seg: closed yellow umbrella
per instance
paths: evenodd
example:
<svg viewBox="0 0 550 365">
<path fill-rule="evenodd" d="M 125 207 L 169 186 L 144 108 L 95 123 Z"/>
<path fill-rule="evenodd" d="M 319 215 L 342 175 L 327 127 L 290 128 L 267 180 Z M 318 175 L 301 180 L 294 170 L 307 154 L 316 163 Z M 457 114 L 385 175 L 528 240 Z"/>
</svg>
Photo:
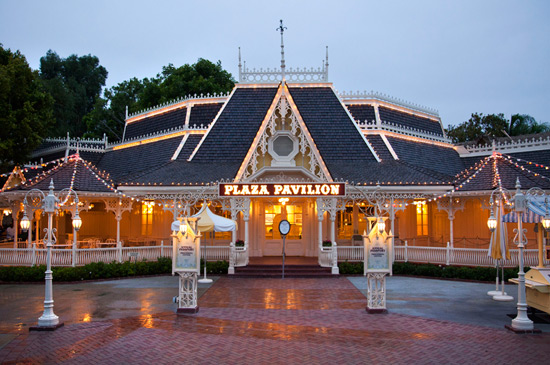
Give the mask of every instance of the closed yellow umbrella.
<svg viewBox="0 0 550 365">
<path fill-rule="evenodd" d="M 509 260 L 510 258 L 510 253 L 508 249 L 507 242 L 507 233 L 506 224 L 502 223 L 503 209 L 502 204 L 498 204 L 497 215 L 497 225 L 495 231 L 491 234 L 490 251 L 489 249 L 490 256 L 496 260 L 506 259 Z"/>
</svg>

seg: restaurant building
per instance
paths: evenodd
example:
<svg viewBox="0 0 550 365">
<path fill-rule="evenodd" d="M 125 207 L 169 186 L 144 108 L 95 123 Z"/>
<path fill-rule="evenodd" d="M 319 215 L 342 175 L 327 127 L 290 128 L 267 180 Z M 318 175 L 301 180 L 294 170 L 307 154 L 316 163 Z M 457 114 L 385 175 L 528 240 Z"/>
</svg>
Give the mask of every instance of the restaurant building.
<svg viewBox="0 0 550 365">
<path fill-rule="evenodd" d="M 283 62 L 279 70 L 249 70 L 242 66 L 239 55 L 239 81 L 229 94 L 190 96 L 127 116 L 122 141 L 78 140 L 70 137 L 46 140 L 34 153 L 32 162 L 7 174 L 0 198 L 4 209 L 17 223 L 22 217 L 22 201 L 27 191 L 34 188 L 46 190 L 53 179 L 56 191 L 70 187 L 78 193 L 81 204 L 78 208 L 83 222 L 78 241 L 91 237 L 101 241 L 112 240 L 120 245 L 169 243 L 170 223 L 178 217 L 195 214 L 204 202 L 218 214 L 238 221 L 237 232 L 216 232 L 215 237 L 205 236 L 206 245 L 225 247 L 239 240 L 244 240 L 244 247 L 239 248 L 246 264 L 248 257 L 281 256 L 283 243 L 276 227 L 285 218 L 292 224 L 286 240 L 286 254 L 292 256 L 320 257 L 328 241 L 339 246 L 362 245 L 361 235 L 367 228 L 368 217 L 385 217 L 398 245 L 444 246 L 448 244 L 461 247 L 488 248 L 490 233 L 486 225 L 490 209 L 489 196 L 496 187 L 513 190 L 518 177 L 523 189 L 537 186 L 549 190 L 550 138 L 546 134 L 455 145 L 447 137 L 437 111 L 378 93 L 339 93 L 328 79 L 328 53 L 322 68 L 314 70 L 286 69 Z M 60 244 L 74 241 L 68 212 L 56 218 Z M 40 237 L 45 221 L 38 210 L 29 213 L 36 224 L 27 239 L 28 244 Z M 527 225 L 530 244 L 535 248 L 533 226 Z"/>
</svg>

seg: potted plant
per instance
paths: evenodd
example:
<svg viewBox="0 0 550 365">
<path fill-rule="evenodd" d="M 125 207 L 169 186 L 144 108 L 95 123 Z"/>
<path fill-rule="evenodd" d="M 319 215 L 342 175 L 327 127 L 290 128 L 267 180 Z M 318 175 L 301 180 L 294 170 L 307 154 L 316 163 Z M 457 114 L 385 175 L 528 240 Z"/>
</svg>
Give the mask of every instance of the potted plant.
<svg viewBox="0 0 550 365">
<path fill-rule="evenodd" d="M 332 247 L 332 241 L 328 240 L 326 240 L 326 239 L 322 241 L 322 247 Z"/>
<path fill-rule="evenodd" d="M 235 242 L 235 247 L 244 247 L 245 244 L 243 240 L 239 239 Z"/>
</svg>

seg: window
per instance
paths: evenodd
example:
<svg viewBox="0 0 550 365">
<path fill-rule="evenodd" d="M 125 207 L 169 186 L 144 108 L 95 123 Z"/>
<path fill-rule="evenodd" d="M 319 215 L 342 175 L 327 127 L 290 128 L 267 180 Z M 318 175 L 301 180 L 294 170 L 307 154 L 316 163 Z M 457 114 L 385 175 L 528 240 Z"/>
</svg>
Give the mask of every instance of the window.
<svg viewBox="0 0 550 365">
<path fill-rule="evenodd" d="M 287 238 L 292 239 L 302 239 L 302 206 L 298 205 L 286 205 L 286 218 L 289 222 L 291 224 L 291 228 Z"/>
<path fill-rule="evenodd" d="M 289 156 L 292 152 L 294 148 L 294 141 L 289 137 L 285 135 L 284 135 L 277 137 L 273 142 L 273 149 L 276 154 L 280 156 Z"/>
<path fill-rule="evenodd" d="M 280 205 L 270 205 L 265 207 L 265 239 L 277 239 L 281 238 L 278 229 L 278 225 L 281 220 L 282 206 Z"/>
<path fill-rule="evenodd" d="M 302 205 L 288 205 L 284 206 L 280 205 L 266 205 L 264 210 L 265 220 L 265 239 L 281 239 L 278 226 L 281 220 L 287 219 L 291 225 L 291 229 L 287 237 L 289 239 L 297 240 L 302 238 Z"/>
<path fill-rule="evenodd" d="M 417 231 L 417 235 L 420 236 L 427 236 L 428 234 L 428 207 L 425 202 L 420 202 L 416 203 L 416 209 Z"/>
<path fill-rule="evenodd" d="M 154 201 L 145 201 L 142 203 L 142 207 L 141 216 L 142 214 L 141 235 L 144 236 L 150 236 L 152 233 L 152 226 L 154 206 Z"/>
</svg>

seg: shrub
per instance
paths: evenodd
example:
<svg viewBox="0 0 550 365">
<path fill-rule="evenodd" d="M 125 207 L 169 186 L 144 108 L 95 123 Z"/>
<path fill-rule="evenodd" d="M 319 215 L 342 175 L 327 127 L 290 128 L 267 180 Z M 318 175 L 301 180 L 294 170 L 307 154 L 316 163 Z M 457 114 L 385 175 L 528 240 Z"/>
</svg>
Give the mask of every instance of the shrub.
<svg viewBox="0 0 550 365">
<path fill-rule="evenodd" d="M 125 277 L 139 275 L 145 275 L 164 274 L 171 273 L 172 267 L 171 258 L 159 258 L 158 260 L 149 262 L 145 261 L 131 262 L 127 261 L 122 263 L 115 262 L 109 263 L 97 262 L 77 267 L 52 267 L 53 280 L 57 282 L 68 281 L 77 281 L 95 279 L 106 279 L 120 277 Z M 44 281 L 46 267 L 43 265 L 30 267 L 0 267 L 0 281 L 9 282 L 37 282 Z"/>
<path fill-rule="evenodd" d="M 393 266 L 393 275 L 404 275 L 430 277 L 456 279 L 483 281 L 491 282 L 495 280 L 496 272 L 495 268 L 487 267 L 443 266 L 445 265 L 423 264 L 418 264 L 406 262 L 396 262 Z M 363 262 L 343 262 L 339 264 L 340 275 L 354 275 L 363 274 Z M 505 281 L 517 277 L 518 268 L 508 268 L 504 270 Z M 526 273 L 530 268 L 525 268 Z"/>
</svg>

